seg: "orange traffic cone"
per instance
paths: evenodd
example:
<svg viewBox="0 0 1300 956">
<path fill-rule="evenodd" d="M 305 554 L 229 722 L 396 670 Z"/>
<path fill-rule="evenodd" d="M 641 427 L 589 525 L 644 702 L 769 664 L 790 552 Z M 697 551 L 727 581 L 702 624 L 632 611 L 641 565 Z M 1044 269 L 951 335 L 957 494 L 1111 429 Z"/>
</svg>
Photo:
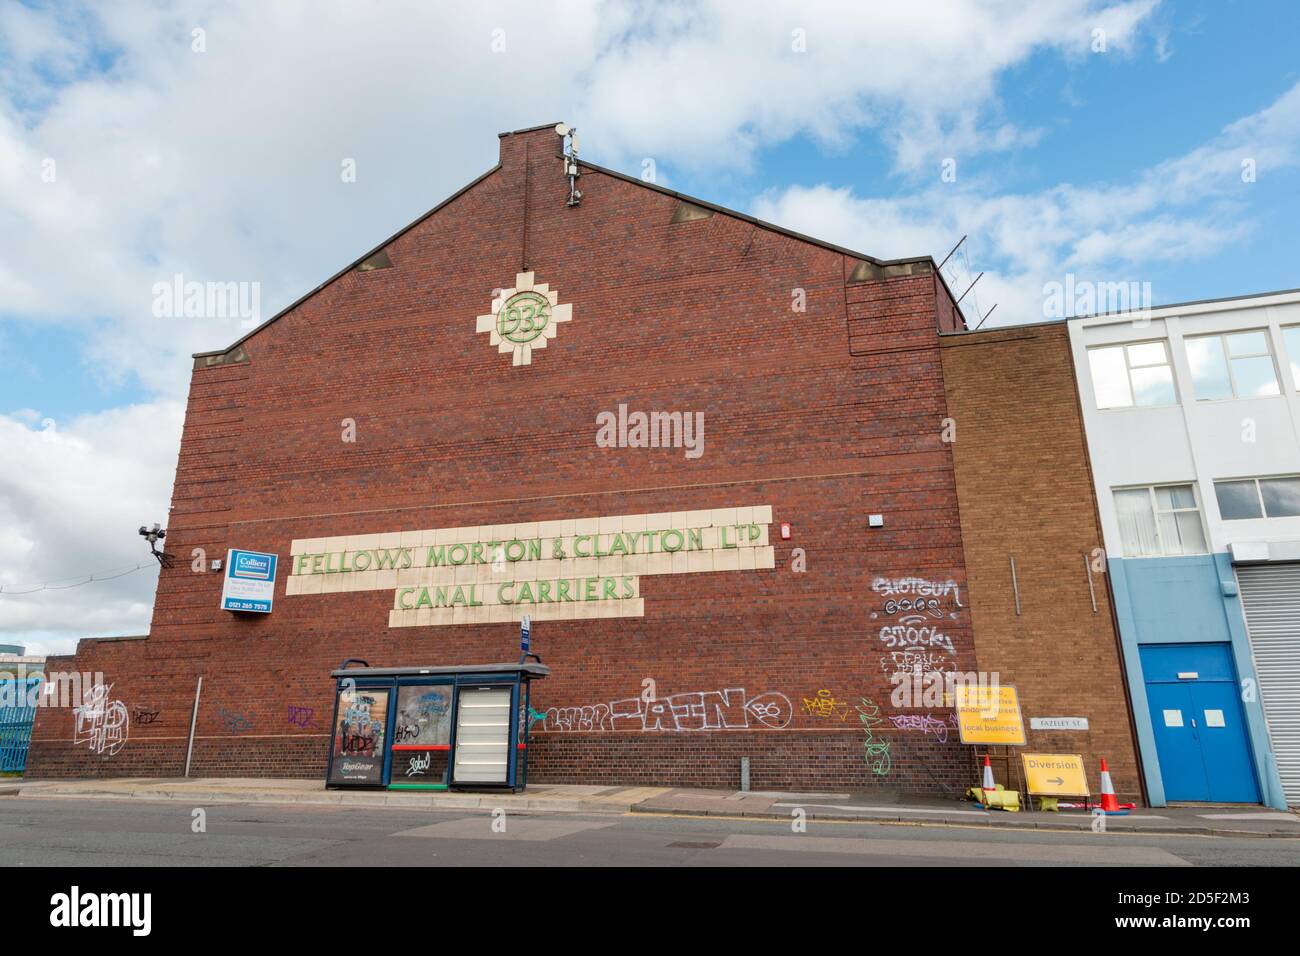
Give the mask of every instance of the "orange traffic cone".
<svg viewBox="0 0 1300 956">
<path fill-rule="evenodd" d="M 997 791 L 989 756 L 986 753 L 983 772 L 982 788 L 986 793 L 986 803 L 987 801 L 987 794 Z"/>
<path fill-rule="evenodd" d="M 1120 815 L 1129 813 L 1127 809 L 1122 809 L 1118 802 L 1117 798 L 1105 758 L 1102 758 L 1100 775 L 1101 783 L 1101 810 L 1107 814 L 1116 814 Z"/>
</svg>

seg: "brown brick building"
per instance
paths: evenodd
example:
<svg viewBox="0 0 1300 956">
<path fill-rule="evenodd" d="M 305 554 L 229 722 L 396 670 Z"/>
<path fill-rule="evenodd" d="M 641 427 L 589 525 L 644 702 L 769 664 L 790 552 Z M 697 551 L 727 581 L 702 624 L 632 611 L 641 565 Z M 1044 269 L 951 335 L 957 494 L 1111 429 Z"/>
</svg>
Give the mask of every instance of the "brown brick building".
<svg viewBox="0 0 1300 956">
<path fill-rule="evenodd" d="M 961 319 L 930 258 L 881 262 L 583 163 L 581 204 L 569 206 L 558 137 L 547 127 L 502 135 L 499 165 L 224 352 L 196 356 L 166 544 L 179 560 L 161 573 L 148 640 L 82 642 L 76 655 L 48 666 L 103 674 L 119 713 L 140 714 L 110 740 L 86 734 L 66 709 L 40 712 L 28 764 L 31 776 L 177 774 L 183 769 L 196 681 L 204 679 L 193 754 L 194 775 L 323 775 L 333 699 L 330 671 L 347 657 L 382 666 L 468 664 L 517 658 L 519 617 L 534 619 L 534 646 L 553 673 L 534 688 L 529 769 L 533 780 L 735 786 L 745 756 L 756 788 L 850 787 L 957 793 L 973 782 L 975 762 L 942 709 L 891 705 L 891 675 L 914 669 L 993 670 L 1013 633 L 991 636 L 988 654 L 974 645 L 963 534 L 979 533 L 959 510 L 953 446 L 941 438 L 950 400 L 977 408 L 974 382 L 945 393 L 945 367 L 970 365 L 939 333 L 956 331 Z M 1113 658 L 1105 671 L 1104 614 L 1082 620 L 1091 642 L 1071 668 L 1102 667 L 1094 684 L 1018 668 L 1025 700 L 1079 712 L 1054 693 L 1089 693 L 1097 746 L 1117 744 L 1128 721 Z M 220 610 L 223 574 L 193 569 L 194 557 L 224 558 L 228 547 L 279 555 L 273 613 L 255 616 Z M 679 414 L 675 447 L 649 447 L 635 413 Z M 1085 469 L 1063 538 L 1080 556 L 1090 531 L 1078 523 L 1090 494 Z M 992 575 L 998 544 L 978 538 L 975 568 Z M 976 614 L 999 628 L 998 599 L 976 597 Z M 979 446 L 973 427 L 962 431 L 956 459 Z M 615 418 L 618 448 L 601 439 L 602 423 Z"/>
<path fill-rule="evenodd" d="M 1141 786 L 1101 543 L 1101 536 L 1066 325 L 1061 322 L 940 336 L 948 408 L 955 425 L 954 459 L 960 500 L 961 523 L 979 668 L 999 672 L 1001 683 L 1016 686 L 1026 718 L 1027 751 L 1084 754 L 1093 793 L 1099 792 L 1099 758 L 1106 757 L 1118 792 L 1135 801 L 1141 798 Z M 1087 731 L 1033 729 L 1034 717 L 1083 717 L 1089 722 Z M 1021 772 L 1018 756 L 1012 756 L 1011 779 L 1018 783 Z"/>
</svg>

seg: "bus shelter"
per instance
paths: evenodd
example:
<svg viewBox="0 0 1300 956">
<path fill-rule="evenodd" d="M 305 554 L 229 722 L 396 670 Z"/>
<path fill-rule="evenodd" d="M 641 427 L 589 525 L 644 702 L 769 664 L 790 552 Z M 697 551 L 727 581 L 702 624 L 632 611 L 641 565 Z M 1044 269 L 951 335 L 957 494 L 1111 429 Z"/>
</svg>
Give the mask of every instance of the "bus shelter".
<svg viewBox="0 0 1300 956">
<path fill-rule="evenodd" d="M 520 790 L 526 786 L 530 692 L 531 681 L 549 675 L 549 669 L 540 663 L 505 663 L 453 666 L 373 668 L 363 661 L 348 660 L 330 675 L 336 683 L 326 787 L 406 790 L 499 789 Z"/>
</svg>

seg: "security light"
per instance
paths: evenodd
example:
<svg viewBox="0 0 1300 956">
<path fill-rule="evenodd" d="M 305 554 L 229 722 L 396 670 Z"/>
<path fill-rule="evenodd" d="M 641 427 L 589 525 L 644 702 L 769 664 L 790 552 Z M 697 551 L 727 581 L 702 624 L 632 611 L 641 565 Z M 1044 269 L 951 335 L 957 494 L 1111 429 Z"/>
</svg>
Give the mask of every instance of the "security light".
<svg viewBox="0 0 1300 956">
<path fill-rule="evenodd" d="M 141 526 L 137 532 L 150 543 L 151 552 L 163 568 L 170 568 L 174 560 L 174 556 L 164 551 L 158 551 L 157 542 L 165 538 L 167 532 L 156 522 L 151 529 Z"/>
</svg>

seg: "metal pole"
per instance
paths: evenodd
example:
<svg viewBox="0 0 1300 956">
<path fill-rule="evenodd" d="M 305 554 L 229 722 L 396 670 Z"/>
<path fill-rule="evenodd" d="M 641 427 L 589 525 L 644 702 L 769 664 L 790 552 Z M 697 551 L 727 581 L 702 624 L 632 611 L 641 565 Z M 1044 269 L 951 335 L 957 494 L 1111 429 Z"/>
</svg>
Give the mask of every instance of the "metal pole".
<svg viewBox="0 0 1300 956">
<path fill-rule="evenodd" d="M 943 267 L 951 256 L 966 239 L 968 235 L 963 235 L 959 241 L 954 246 L 939 264 L 936 271 L 941 271 Z"/>
<path fill-rule="evenodd" d="M 200 699 L 201 689 L 204 677 L 200 676 L 197 682 L 190 729 L 184 776 L 188 778 L 190 770 L 194 738 Z"/>
<path fill-rule="evenodd" d="M 1096 595 L 1091 568 L 1091 563 L 1087 554 L 1083 554 L 1087 576 L 1093 613 L 1098 613 L 1098 608 Z"/>
<path fill-rule="evenodd" d="M 977 325 L 974 331 L 978 331 L 979 329 L 993 312 L 997 307 L 998 304 L 995 304 L 983 317 Z"/>
<path fill-rule="evenodd" d="M 976 278 L 970 285 L 965 292 L 963 292 L 962 296 L 957 299 L 956 305 L 960 305 L 960 303 L 965 297 L 974 287 L 982 276 L 983 276 L 984 272 L 981 272 Z"/>
<path fill-rule="evenodd" d="M 1013 556 L 1010 556 L 1010 562 L 1011 578 L 1012 580 L 1016 612 L 1018 617 L 1021 613 L 1021 607 L 1020 596 L 1016 571 L 1016 564 Z"/>
</svg>

